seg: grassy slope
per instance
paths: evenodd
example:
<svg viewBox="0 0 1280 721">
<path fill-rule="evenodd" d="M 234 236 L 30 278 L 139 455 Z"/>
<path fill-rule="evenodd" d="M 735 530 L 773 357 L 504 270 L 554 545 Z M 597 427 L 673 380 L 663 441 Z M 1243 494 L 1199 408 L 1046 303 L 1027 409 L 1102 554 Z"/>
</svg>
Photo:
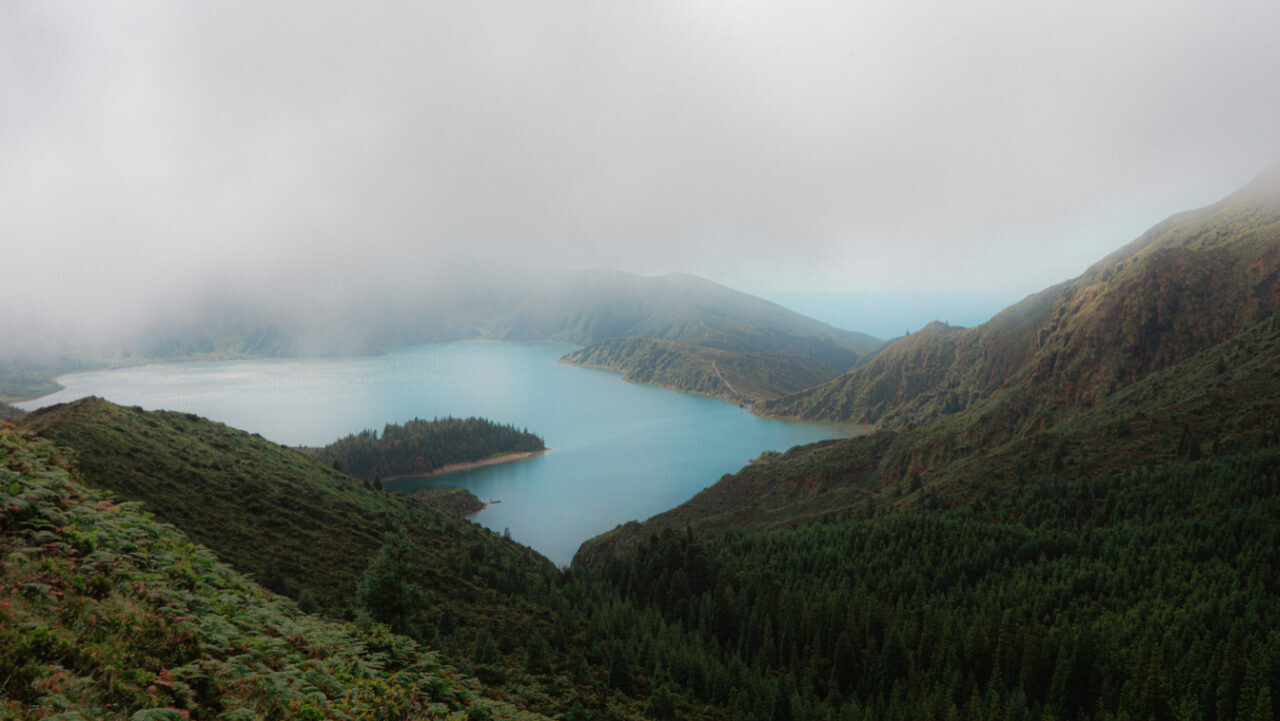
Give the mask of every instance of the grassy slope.
<svg viewBox="0 0 1280 721">
<path fill-rule="evenodd" d="M 684 392 L 710 396 L 737 403 L 751 404 L 818 384 L 833 376 L 834 370 L 820 362 L 798 358 L 776 357 L 709 347 L 693 341 L 674 341 L 627 337 L 606 340 L 565 356 L 562 362 L 623 372 L 626 380 L 660 386 Z"/>
<path fill-rule="evenodd" d="M 766 459 L 722 480 L 683 505 L 640 524 L 630 523 L 583 545 L 578 561 L 590 562 L 611 550 L 632 546 L 660 529 L 696 525 L 766 527 L 821 516 L 871 503 L 956 497 L 1013 483 L 1053 467 L 1086 473 L 1110 470 L 1186 452 L 1187 434 L 1202 453 L 1258 440 L 1254 437 L 1274 433 L 1280 399 L 1257 389 L 1276 387 L 1280 362 L 1280 187 L 1265 178 L 1217 205 L 1171 219 L 1092 268 L 1076 282 L 1035 295 L 982 327 L 968 330 L 933 327 L 897 343 L 841 380 L 850 394 L 825 396 L 826 417 L 867 419 L 867 408 L 877 408 L 882 425 L 899 427 L 861 438 L 797 448 L 779 458 Z"/>
<path fill-rule="evenodd" d="M 105 363 L 97 359 L 87 358 L 80 360 L 33 360 L 26 358 L 0 358 L 0 402 L 14 402 L 36 398 L 56 392 L 63 387 L 52 380 L 56 376 L 76 370 L 100 367 Z"/>
<path fill-rule="evenodd" d="M 172 522 L 194 538 L 204 539 L 217 556 L 269 583 L 275 578 L 290 596 L 309 589 L 329 614 L 344 612 L 372 554 L 382 545 L 384 532 L 399 527 L 413 540 L 417 572 L 406 580 L 423 591 L 426 600 L 421 609 L 429 639 L 451 662 L 485 682 L 487 694 L 548 715 L 561 713 L 580 701 L 596 719 L 636 718 L 651 685 L 641 684 L 636 694 L 619 694 L 609 689 L 599 634 L 583 627 L 584 613 L 568 610 L 555 566 L 534 552 L 435 506 L 451 507 L 453 494 L 441 490 L 444 499 L 371 491 L 360 482 L 298 453 L 244 432 L 188 414 L 142 411 L 91 398 L 29 414 L 23 425 L 69 449 L 87 484 L 145 503 L 161 520 Z M 532 633 L 550 643 L 547 669 L 530 672 L 525 662 Z M 498 650 L 496 661 L 477 660 L 478 633 L 489 635 Z M 715 709 L 706 709 L 697 718 L 723 718 Z M 574 663 L 584 655 L 595 666 Z"/>
<path fill-rule="evenodd" d="M 89 483 L 146 503 L 161 520 L 175 524 L 231 564 L 262 579 L 279 574 L 278 590 L 294 595 L 308 588 L 326 608 L 338 611 L 351 604 L 352 594 L 370 556 L 380 547 L 384 533 L 402 527 L 413 537 L 431 574 L 422 584 L 451 606 L 463 623 L 493 623 L 517 635 L 527 612 L 515 613 L 521 603 L 476 573 L 470 553 L 493 559 L 496 565 L 513 569 L 523 579 L 518 586 L 549 584 L 556 569 L 539 555 L 414 497 L 370 490 L 361 482 L 294 451 L 250 434 L 188 414 L 144 411 L 90 398 L 34 412 L 21 419 L 21 426 L 78 451 L 78 464 Z"/>
<path fill-rule="evenodd" d="M 7 420 L 12 420 L 24 414 L 26 412 L 21 409 L 0 401 L 0 421 Z"/>
<path fill-rule="evenodd" d="M 1211 347 L 1171 368 L 1152 374 L 1092 407 L 1065 414 L 1047 431 L 1030 430 L 1000 441 L 1011 421 L 1000 412 L 1001 403 L 1016 404 L 1023 392 L 1006 389 L 996 401 L 909 431 L 880 431 L 865 437 L 800 446 L 778 456 L 768 454 L 735 474 L 727 476 L 686 503 L 641 523 L 629 523 L 584 544 L 574 562 L 590 562 L 603 554 L 630 547 L 667 528 L 680 530 L 686 526 L 768 528 L 885 504 L 964 501 L 975 494 L 991 493 L 1061 472 L 1083 477 L 1186 456 L 1182 438 L 1187 433 L 1201 455 L 1269 444 L 1280 432 L 1280 396 L 1256 391 L 1280 385 L 1280 316 L 1253 326 L 1233 340 Z"/>
<path fill-rule="evenodd" d="M 543 718 L 479 696 L 479 685 L 439 662 L 434 654 L 380 628 L 330 622 L 300 613 L 292 602 L 271 594 L 216 560 L 212 553 L 130 503 L 119 503 L 88 487 L 47 442 L 34 440 L 0 423 L 0 553 L 5 567 L 0 589 L 0 719 L 71 718 L 158 720 L 162 719 L 347 718 L 441 718 L 470 709 L 483 709 L 496 718 Z"/>
<path fill-rule="evenodd" d="M 764 404 L 759 410 L 761 415 L 875 423 L 887 428 L 930 421 L 942 415 L 962 410 L 984 399 L 1010 379 L 1034 354 L 1036 335 L 1065 288 L 1065 284 L 1042 290 L 1005 310 L 984 324 L 973 328 L 954 327 L 936 322 L 887 346 L 865 363 L 830 381 Z"/>
<path fill-rule="evenodd" d="M 1053 403 L 1085 408 L 1150 373 L 1167 368 L 1205 348 L 1228 339 L 1246 327 L 1280 311 L 1280 179 L 1263 175 L 1244 189 L 1212 206 L 1171 217 L 1122 249 L 1100 261 L 1075 280 L 1040 292 L 974 329 L 932 327 L 894 343 L 869 362 L 824 385 L 765 405 L 763 414 L 877 423 L 888 429 L 926 423 L 986 401 L 1001 388 L 1031 388 Z"/>
</svg>

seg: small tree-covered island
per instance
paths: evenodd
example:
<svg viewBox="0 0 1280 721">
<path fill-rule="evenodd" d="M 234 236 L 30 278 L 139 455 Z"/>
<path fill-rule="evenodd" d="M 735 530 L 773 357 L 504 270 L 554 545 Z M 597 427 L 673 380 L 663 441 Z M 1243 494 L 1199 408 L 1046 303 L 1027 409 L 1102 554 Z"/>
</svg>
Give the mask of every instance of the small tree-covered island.
<svg viewBox="0 0 1280 721">
<path fill-rule="evenodd" d="M 421 476 L 491 460 L 518 459 L 546 450 L 543 438 L 527 430 L 477 417 L 459 418 L 447 417 L 430 421 L 416 418 L 403 424 L 386 424 L 380 437 L 373 428 L 349 435 L 321 448 L 303 448 L 303 452 L 350 475 L 373 483 L 404 476 Z"/>
</svg>

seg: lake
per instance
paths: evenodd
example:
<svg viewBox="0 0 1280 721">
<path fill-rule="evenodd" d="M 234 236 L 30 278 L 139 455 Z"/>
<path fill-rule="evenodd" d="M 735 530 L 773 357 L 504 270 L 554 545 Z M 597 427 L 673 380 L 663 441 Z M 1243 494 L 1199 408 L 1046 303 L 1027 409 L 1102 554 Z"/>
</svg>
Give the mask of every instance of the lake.
<svg viewBox="0 0 1280 721">
<path fill-rule="evenodd" d="M 582 541 L 632 519 L 641 520 L 679 504 L 768 449 L 785 450 L 796 445 L 855 433 L 851 426 L 791 422 L 759 418 L 730 403 L 622 381 L 618 373 L 559 364 L 556 359 L 577 348 L 569 345 L 468 342 L 417 346 L 364 357 L 169 363 L 72 374 L 58 379 L 64 390 L 20 406 L 29 409 L 95 394 L 120 404 L 196 413 L 286 445 L 324 445 L 344 435 L 418 418 L 481 416 L 539 433 L 551 450 L 533 459 L 394 484 L 399 491 L 429 485 L 467 488 L 482 499 L 497 499 L 472 519 L 532 547 L 557 564 L 566 566 Z"/>
</svg>

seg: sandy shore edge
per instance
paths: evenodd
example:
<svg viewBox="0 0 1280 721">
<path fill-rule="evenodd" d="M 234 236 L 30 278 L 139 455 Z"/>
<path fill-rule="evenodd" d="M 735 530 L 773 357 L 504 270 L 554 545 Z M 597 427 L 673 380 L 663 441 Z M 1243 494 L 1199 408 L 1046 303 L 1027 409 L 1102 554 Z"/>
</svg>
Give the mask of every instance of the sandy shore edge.
<svg viewBox="0 0 1280 721">
<path fill-rule="evenodd" d="M 407 479 L 433 477 L 482 467 L 526 460 L 546 453 L 550 448 L 537 451 L 520 452 L 503 454 L 475 461 L 450 464 L 426 473 L 404 474 L 382 479 L 383 484 Z"/>
</svg>

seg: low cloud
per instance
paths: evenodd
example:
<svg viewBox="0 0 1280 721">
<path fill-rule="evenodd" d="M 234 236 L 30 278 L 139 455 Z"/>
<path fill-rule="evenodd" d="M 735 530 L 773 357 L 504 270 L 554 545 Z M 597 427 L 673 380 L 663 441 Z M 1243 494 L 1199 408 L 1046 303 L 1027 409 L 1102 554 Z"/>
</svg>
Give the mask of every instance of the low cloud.
<svg viewBox="0 0 1280 721">
<path fill-rule="evenodd" d="M 966 290 L 1000 285 L 1016 295 L 1069 276 L 1171 212 L 1214 201 L 1280 156 L 1279 7 L 1275 2 L 985 3 L 959 5 L 938 1 L 919 3 L 396 3 L 8 3 L 0 12 L 0 228 L 9 313 L 41 327 L 129 325 L 148 310 L 212 286 L 333 296 L 415 280 L 415 272 L 456 256 L 567 268 L 609 265 L 641 273 L 687 271 L 750 290 Z"/>
</svg>

